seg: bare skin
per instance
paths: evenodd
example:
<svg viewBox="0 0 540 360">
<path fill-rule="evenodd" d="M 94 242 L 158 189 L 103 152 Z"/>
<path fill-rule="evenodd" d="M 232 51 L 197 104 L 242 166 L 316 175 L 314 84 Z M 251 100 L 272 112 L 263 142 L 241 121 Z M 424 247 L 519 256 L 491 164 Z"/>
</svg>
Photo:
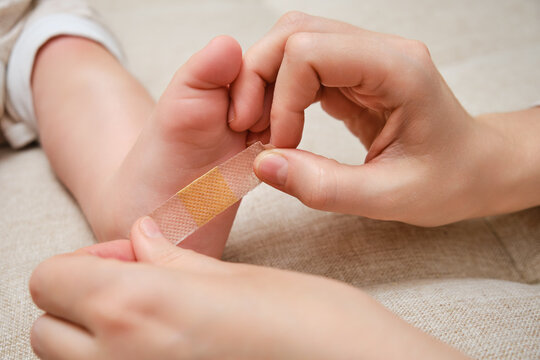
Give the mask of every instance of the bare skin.
<svg viewBox="0 0 540 360">
<path fill-rule="evenodd" d="M 457 101 L 434 66 L 425 47 L 417 42 L 370 32 L 330 20 L 294 13 L 285 16 L 273 30 L 247 53 L 241 71 L 230 38 L 207 47 L 179 71 L 147 122 L 120 142 L 120 150 L 101 164 L 97 160 L 110 152 L 83 146 L 85 138 L 100 127 L 87 125 L 86 132 L 72 128 L 74 138 L 54 145 L 52 135 L 42 141 L 59 175 L 76 196 L 97 234 L 104 239 L 128 231 L 127 222 L 163 195 L 159 189 L 178 185 L 218 158 L 216 149 L 207 147 L 211 140 L 227 139 L 223 146 L 232 154 L 245 146 L 247 129 L 258 134 L 247 139 L 271 137 L 273 144 L 282 148 L 260 154 L 254 166 L 260 178 L 316 208 L 433 226 L 472 217 L 516 210 L 540 204 L 538 185 L 540 178 L 540 108 L 472 118 Z M 358 289 L 322 278 L 240 264 L 228 264 L 169 244 L 149 217 L 136 221 L 130 239 L 95 245 L 77 253 L 55 257 L 38 266 L 29 285 L 35 303 L 46 312 L 34 325 L 31 344 L 42 358 L 99 359 L 216 359 L 465 359 L 462 354 L 407 324 Z M 369 149 L 367 164 L 353 168 L 294 148 L 302 136 L 303 110 L 318 99 L 329 114 L 344 121 Z M 45 115 L 59 110 L 63 102 L 39 104 L 39 96 L 48 97 L 35 73 L 34 86 L 41 128 L 49 127 Z M 200 236 L 200 244 L 228 230 L 232 214 Z M 87 103 L 81 102 L 62 110 L 60 120 L 79 114 Z M 211 240 L 203 251 L 216 256 L 225 240 Z M 147 98 L 143 91 L 135 91 L 124 103 L 139 106 L 128 99 Z M 229 84 L 235 79 L 232 89 L 233 106 L 228 108 Z M 187 171 L 178 173 L 166 166 L 171 163 Z M 227 113 L 234 134 L 224 126 Z M 84 175 L 69 173 L 78 166 Z M 77 151 L 89 163 L 82 166 Z M 113 136 L 109 134 L 110 146 L 116 146 Z M 93 79 L 83 79 L 84 89 Z M 47 130 L 59 136 L 54 126 Z M 159 174 L 173 176 L 166 181 Z"/>
<path fill-rule="evenodd" d="M 30 282 L 30 290 L 37 305 L 48 313 L 37 320 L 32 330 L 31 342 L 36 354 L 45 359 L 158 359 L 322 359 L 467 359 L 464 355 L 406 323 L 360 290 L 336 281 L 297 273 L 249 265 L 226 263 L 172 245 L 161 234 L 153 221 L 147 217 L 136 222 L 131 232 L 131 241 L 121 240 L 92 246 L 72 254 L 58 256 L 43 263 L 36 269 Z"/>
<path fill-rule="evenodd" d="M 436 68 L 425 45 L 417 41 L 369 31 L 338 21 L 293 12 L 283 16 L 267 35 L 246 52 L 242 69 L 232 88 L 233 101 L 229 115 L 230 127 L 238 131 L 251 130 L 265 138 L 270 135 L 272 144 L 280 148 L 260 154 L 255 165 L 256 172 L 263 181 L 297 198 L 310 207 L 386 220 L 395 220 L 423 226 L 437 226 L 465 219 L 515 211 L 540 204 L 540 141 L 540 107 L 510 113 L 485 115 L 474 118 L 459 103 Z M 364 166 L 349 166 L 306 152 L 294 150 L 301 138 L 305 109 L 318 100 L 326 112 L 337 119 L 342 120 L 369 150 Z"/>
<path fill-rule="evenodd" d="M 242 69 L 240 48 L 231 40 L 222 50 L 224 78 L 214 71 L 210 60 L 198 70 L 195 60 L 180 70 L 154 110 L 152 100 L 142 87 L 107 51 L 91 41 L 77 38 L 58 38 L 46 45 L 37 58 L 33 80 L 35 105 L 43 146 L 59 178 L 75 196 L 99 241 L 125 237 L 132 221 L 148 213 L 179 189 L 212 167 L 243 149 L 246 141 L 272 138 L 272 144 L 282 148 L 261 154 L 255 164 L 256 173 L 263 181 L 298 198 L 310 207 L 426 226 L 435 226 L 470 218 L 514 211 L 540 204 L 537 186 L 540 180 L 540 144 L 534 135 L 540 132 L 540 109 L 536 108 L 505 114 L 484 115 L 474 118 L 463 109 L 441 77 L 423 44 L 395 36 L 370 32 L 347 24 L 292 12 L 284 17 L 267 35 L 247 52 Z M 297 145 L 302 135 L 303 110 L 318 100 L 330 115 L 344 121 L 370 151 L 363 166 L 347 166 L 309 153 L 288 149 Z M 192 236 L 183 246 L 217 257 L 221 256 L 236 210 L 235 206 Z M 233 82 L 232 90 L 233 106 L 229 107 L 229 84 Z M 246 130 L 257 135 L 246 138 Z M 199 79 L 190 78 L 196 72 Z"/>
<path fill-rule="evenodd" d="M 33 76 L 33 95 L 42 144 L 56 174 L 78 201 L 98 240 L 103 241 L 126 237 L 132 224 L 137 218 L 150 212 L 178 190 L 213 167 L 245 148 L 245 133 L 232 132 L 228 127 L 226 118 L 229 102 L 228 85 L 237 77 L 241 64 L 241 50 L 236 41 L 227 37 L 216 38 L 177 72 L 167 89 L 156 105 L 146 91 L 121 65 L 108 51 L 92 41 L 74 37 L 61 37 L 52 40 L 41 49 L 36 61 Z M 216 257 L 220 257 L 237 209 L 235 205 L 185 241 L 182 246 Z"/>
</svg>

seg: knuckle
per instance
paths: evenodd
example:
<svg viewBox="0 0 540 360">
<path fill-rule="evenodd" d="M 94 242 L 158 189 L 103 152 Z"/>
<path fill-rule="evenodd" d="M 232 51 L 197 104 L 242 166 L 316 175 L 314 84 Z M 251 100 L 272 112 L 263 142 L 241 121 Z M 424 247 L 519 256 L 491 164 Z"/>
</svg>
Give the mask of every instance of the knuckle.
<svg viewBox="0 0 540 360">
<path fill-rule="evenodd" d="M 409 88 L 413 93 L 422 93 L 430 90 L 429 84 L 431 84 L 435 73 L 437 71 L 433 63 L 428 47 L 422 42 L 417 40 L 403 39 L 401 42 L 401 51 L 405 58 L 405 62 L 401 62 L 400 72 L 404 81 L 406 81 Z"/>
<path fill-rule="evenodd" d="M 104 296 L 100 296 L 98 301 L 95 302 L 100 304 L 93 307 L 92 316 L 95 323 L 99 328 L 106 333 L 121 333 L 126 331 L 130 328 L 132 316 L 127 312 L 128 306 L 128 302 L 125 296 L 115 293 L 115 295 Z"/>
<path fill-rule="evenodd" d="M 33 324 L 30 333 L 30 344 L 35 354 L 39 356 L 40 358 L 43 354 L 41 352 L 42 345 L 41 344 L 41 339 L 38 334 L 40 334 L 39 333 L 38 329 L 41 324 L 43 320 L 43 316 L 42 314 Z"/>
<path fill-rule="evenodd" d="M 258 73 L 259 68 L 261 68 L 261 64 L 258 60 L 258 54 L 261 50 L 262 46 L 257 43 L 251 48 L 247 50 L 244 56 L 243 61 L 242 68 L 241 72 L 253 72 Z M 234 90 L 234 84 L 233 87 Z"/>
<path fill-rule="evenodd" d="M 319 166 L 315 173 L 313 185 L 300 193 L 299 200 L 306 205 L 316 209 L 325 210 L 332 209 L 336 198 L 336 174 L 332 167 L 326 166 Z M 328 159 L 327 162 L 338 163 L 334 160 Z"/>
<path fill-rule="evenodd" d="M 41 283 L 40 279 L 42 270 L 41 265 L 38 265 L 38 266 L 33 272 L 30 278 L 29 283 L 29 288 L 30 294 L 32 298 L 35 303 L 39 302 L 41 295 L 40 283 Z"/>
<path fill-rule="evenodd" d="M 421 65 L 431 64 L 432 60 L 431 55 L 429 49 L 426 44 L 421 41 L 417 40 L 406 40 L 406 48 L 409 55 L 412 58 Z"/>
<path fill-rule="evenodd" d="M 138 282 L 134 283 L 128 279 L 118 281 L 114 281 L 109 285 L 98 290 L 88 298 L 86 311 L 89 311 L 96 326 L 105 333 L 114 334 L 118 334 L 125 333 L 134 328 L 134 323 L 142 315 L 148 312 L 151 307 L 149 303 L 148 298 L 152 296 L 152 292 L 141 290 L 149 287 Z"/>
<path fill-rule="evenodd" d="M 47 275 L 51 269 L 52 266 L 54 266 L 54 261 L 59 256 L 46 260 L 38 265 L 34 270 L 29 280 L 29 290 L 32 298 L 35 303 L 39 303 L 41 299 L 42 295 L 42 290 L 43 284 Z"/>
<path fill-rule="evenodd" d="M 300 11 L 289 11 L 280 17 L 277 23 L 278 26 L 285 27 L 301 28 L 303 24 L 311 18 L 311 16 L 307 14 Z"/>
<path fill-rule="evenodd" d="M 312 48 L 317 45 L 315 38 L 315 34 L 307 32 L 298 32 L 291 35 L 287 40 L 285 46 L 285 56 L 290 57 L 304 57 L 310 53 Z"/>
</svg>

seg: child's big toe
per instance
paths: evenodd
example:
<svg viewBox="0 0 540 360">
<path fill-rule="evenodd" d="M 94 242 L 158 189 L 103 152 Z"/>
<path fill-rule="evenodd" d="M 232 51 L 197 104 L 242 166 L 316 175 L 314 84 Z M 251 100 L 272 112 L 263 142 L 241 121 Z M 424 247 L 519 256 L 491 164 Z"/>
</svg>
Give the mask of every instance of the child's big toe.
<svg viewBox="0 0 540 360">
<path fill-rule="evenodd" d="M 178 70 L 159 102 L 156 112 L 159 127 L 167 134 L 190 130 L 219 132 L 228 130 L 227 115 L 229 104 L 229 92 L 228 85 L 234 81 L 240 70 L 242 59 L 241 49 L 236 40 L 226 36 L 221 36 L 213 40 L 204 48 L 189 59 L 187 63 Z"/>
<path fill-rule="evenodd" d="M 240 46 L 237 41 L 230 37 L 226 36 L 221 36 L 214 39 L 205 47 L 189 59 L 186 64 L 177 71 L 170 86 L 174 87 L 179 86 L 181 87 L 186 86 L 193 89 L 202 90 L 209 90 L 224 87 L 228 85 L 234 81 L 239 73 L 242 61 L 242 51 Z"/>
</svg>

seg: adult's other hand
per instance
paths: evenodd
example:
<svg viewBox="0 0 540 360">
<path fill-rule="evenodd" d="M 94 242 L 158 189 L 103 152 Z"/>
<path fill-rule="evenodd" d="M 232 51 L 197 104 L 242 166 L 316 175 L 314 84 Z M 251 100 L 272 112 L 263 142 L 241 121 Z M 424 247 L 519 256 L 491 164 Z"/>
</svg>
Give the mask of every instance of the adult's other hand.
<svg viewBox="0 0 540 360">
<path fill-rule="evenodd" d="M 540 193 L 536 190 L 540 176 L 540 146 L 537 140 L 540 130 L 540 109 L 533 109 L 509 114 L 472 118 L 457 100 L 434 65 L 427 47 L 419 41 L 368 31 L 344 23 L 296 12 L 284 15 L 265 37 L 246 52 L 242 69 L 232 88 L 232 104 L 229 111 L 230 128 L 239 131 L 250 130 L 256 138 L 268 138 L 279 149 L 263 152 L 255 161 L 255 171 L 263 181 L 298 198 L 308 206 L 319 209 L 360 215 L 377 219 L 394 220 L 425 226 L 436 226 L 468 218 L 512 211 L 540 204 Z M 301 140 L 305 109 L 318 100 L 327 113 L 343 121 L 369 150 L 364 165 L 348 166 L 307 152 L 286 148 L 295 148 Z"/>
</svg>

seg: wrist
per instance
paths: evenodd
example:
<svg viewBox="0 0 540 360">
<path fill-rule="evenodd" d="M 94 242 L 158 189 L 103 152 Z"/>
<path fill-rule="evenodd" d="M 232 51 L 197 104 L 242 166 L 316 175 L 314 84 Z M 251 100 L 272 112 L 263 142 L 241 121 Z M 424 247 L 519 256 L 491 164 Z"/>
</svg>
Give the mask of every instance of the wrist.
<svg viewBox="0 0 540 360">
<path fill-rule="evenodd" d="M 303 280 L 296 284 L 301 285 L 309 296 L 301 298 L 302 311 L 287 317 L 287 321 L 280 318 L 272 332 L 279 335 L 279 338 L 266 345 L 272 348 L 276 342 L 280 343 L 279 352 L 273 354 L 268 358 L 289 359 L 358 359 L 362 358 L 407 359 L 466 359 L 463 355 L 456 350 L 408 324 L 365 293 L 347 285 L 331 280 L 303 276 Z M 296 298 L 285 303 L 284 313 L 291 309 L 291 305 L 300 300 Z M 282 282 L 275 287 L 285 290 Z M 273 319 L 266 324 L 276 323 Z"/>
<path fill-rule="evenodd" d="M 477 216 L 493 215 L 516 211 L 535 206 L 540 204 L 540 143 L 538 139 L 540 132 L 540 107 L 514 112 L 479 115 L 475 120 L 479 130 L 476 140 L 480 149 L 482 163 L 478 164 L 482 179 L 480 192 L 483 197 L 478 203 L 482 205 Z"/>
</svg>

